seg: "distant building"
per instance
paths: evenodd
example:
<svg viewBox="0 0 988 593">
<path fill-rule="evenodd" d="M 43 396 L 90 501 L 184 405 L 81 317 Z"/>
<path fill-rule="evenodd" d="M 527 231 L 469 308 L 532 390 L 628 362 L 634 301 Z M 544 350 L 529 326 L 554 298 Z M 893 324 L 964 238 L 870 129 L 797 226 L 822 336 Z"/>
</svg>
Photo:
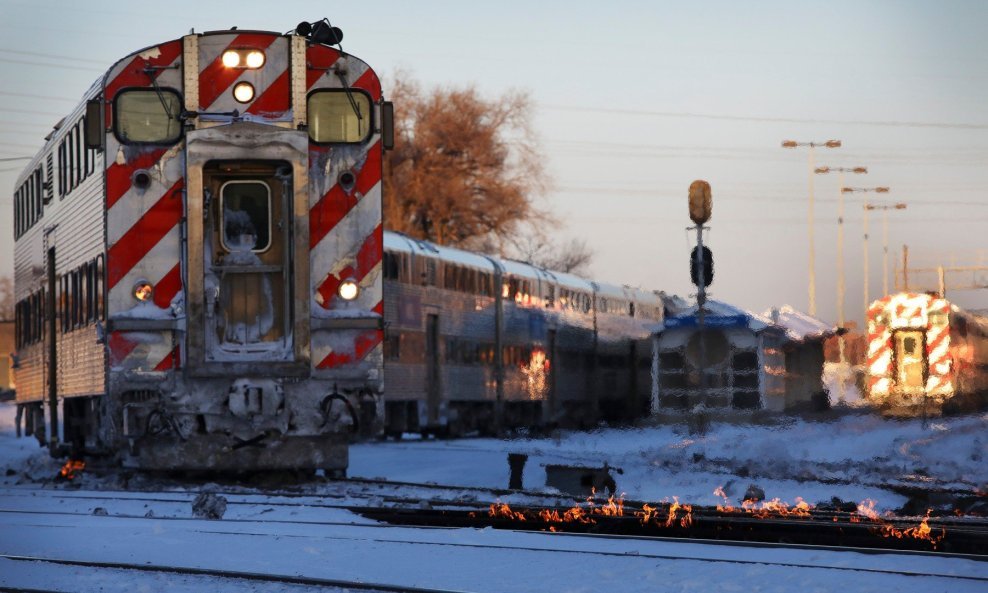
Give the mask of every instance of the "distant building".
<svg viewBox="0 0 988 593">
<path fill-rule="evenodd" d="M 833 328 L 788 306 L 772 310 L 761 316 L 722 302 L 708 301 L 704 309 L 704 331 L 700 331 L 696 306 L 668 315 L 653 336 L 653 410 L 660 413 L 691 409 L 700 404 L 709 409 L 793 411 L 826 402 L 822 381 L 824 339 L 835 332 Z"/>
</svg>

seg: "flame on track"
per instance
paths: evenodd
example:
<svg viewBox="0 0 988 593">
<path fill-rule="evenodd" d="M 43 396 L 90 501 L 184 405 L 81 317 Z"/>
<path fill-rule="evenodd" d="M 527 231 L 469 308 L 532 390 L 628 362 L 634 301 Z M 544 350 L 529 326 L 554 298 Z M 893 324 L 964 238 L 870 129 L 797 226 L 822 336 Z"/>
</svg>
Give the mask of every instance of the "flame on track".
<svg viewBox="0 0 988 593">
<path fill-rule="evenodd" d="M 915 539 L 929 541 L 935 550 L 945 536 L 945 529 L 940 528 L 936 534 L 929 525 L 929 520 L 932 509 L 928 509 L 926 515 L 918 526 L 901 528 L 896 526 L 887 518 L 882 518 L 875 509 L 876 501 L 868 498 L 857 505 L 856 510 L 848 514 L 847 520 L 852 523 L 874 523 L 873 532 L 883 537 L 901 539 Z M 723 504 L 717 504 L 717 510 L 723 513 L 746 514 L 759 518 L 802 517 L 811 518 L 815 507 L 807 503 L 800 497 L 796 497 L 796 503 L 791 506 L 777 498 L 770 501 L 743 500 L 740 507 L 731 506 L 722 487 L 714 489 L 714 495 L 723 498 Z M 833 515 L 833 522 L 839 522 L 839 516 Z"/>
<path fill-rule="evenodd" d="M 86 465 L 83 460 L 75 460 L 69 459 L 61 468 L 58 477 L 65 480 L 72 480 L 85 469 Z"/>
<path fill-rule="evenodd" d="M 678 497 L 673 497 L 673 502 L 663 501 L 664 507 L 644 505 L 641 511 L 634 511 L 632 515 L 625 515 L 624 494 L 617 498 L 610 495 L 605 503 L 597 502 L 596 494 L 594 490 L 585 502 L 564 510 L 555 509 L 527 510 L 518 511 L 511 509 L 507 503 L 499 502 L 490 505 L 489 517 L 519 521 L 537 521 L 553 524 L 596 524 L 599 517 L 618 517 L 633 516 L 639 519 L 643 525 L 650 525 L 669 528 L 677 526 L 687 529 L 692 523 L 692 505 L 679 504 Z M 554 525 L 549 525 L 549 531 L 558 531 Z"/>
</svg>

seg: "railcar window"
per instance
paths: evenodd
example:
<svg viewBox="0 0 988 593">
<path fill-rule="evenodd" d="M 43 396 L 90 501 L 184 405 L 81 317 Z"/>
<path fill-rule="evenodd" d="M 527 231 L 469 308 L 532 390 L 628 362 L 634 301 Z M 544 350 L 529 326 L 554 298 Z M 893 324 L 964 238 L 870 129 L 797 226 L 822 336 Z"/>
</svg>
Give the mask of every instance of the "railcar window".
<svg viewBox="0 0 988 593">
<path fill-rule="evenodd" d="M 120 141 L 126 143 L 142 143 L 165 144 L 173 143 L 180 138 L 182 131 L 181 121 L 178 116 L 181 112 L 181 98 L 177 92 L 167 89 L 156 90 L 150 89 L 134 89 L 119 92 L 114 101 L 114 133 Z"/>
<path fill-rule="evenodd" d="M 390 252 L 385 252 L 383 260 L 383 273 L 385 279 L 397 280 L 399 276 L 399 269 L 398 260 L 395 254 Z"/>
<path fill-rule="evenodd" d="M 53 172 L 54 168 L 54 153 L 49 152 L 46 159 L 45 176 L 45 180 L 43 184 L 44 190 L 44 196 L 43 200 L 46 205 L 54 198 L 54 186 L 55 184 Z"/>
<path fill-rule="evenodd" d="M 400 334 L 397 332 L 390 332 L 386 330 L 384 342 L 384 356 L 385 360 L 389 360 L 396 361 L 400 359 Z"/>
<path fill-rule="evenodd" d="M 353 88 L 350 93 L 342 90 L 327 90 L 315 92 L 308 97 L 308 129 L 311 140 L 318 143 L 361 143 L 370 135 L 372 113 L 370 96 Z M 355 104 L 351 103 L 351 97 Z"/>
<path fill-rule="evenodd" d="M 271 244 L 271 190 L 262 180 L 229 181 L 222 186 L 220 194 L 220 207 L 222 211 L 222 232 L 221 239 L 223 247 L 229 251 L 252 251 L 256 253 L 267 251 Z"/>
<path fill-rule="evenodd" d="M 97 319 L 101 320 L 105 320 L 104 292 L 104 281 L 103 256 L 101 255 L 96 258 L 96 309 Z"/>
</svg>

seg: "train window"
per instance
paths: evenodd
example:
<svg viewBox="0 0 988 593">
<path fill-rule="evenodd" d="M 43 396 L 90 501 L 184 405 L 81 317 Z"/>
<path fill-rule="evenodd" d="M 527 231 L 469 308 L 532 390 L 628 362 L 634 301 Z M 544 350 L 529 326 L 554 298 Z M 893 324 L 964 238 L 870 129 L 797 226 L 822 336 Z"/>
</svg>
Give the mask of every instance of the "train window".
<svg viewBox="0 0 988 593">
<path fill-rule="evenodd" d="M 940 312 L 934 313 L 929 313 L 929 324 L 936 326 L 942 326 L 947 325 L 948 321 L 948 317 L 946 313 Z"/>
<path fill-rule="evenodd" d="M 141 143 L 168 144 L 178 140 L 182 132 L 182 127 L 179 115 L 183 109 L 180 95 L 175 91 L 167 89 L 132 89 L 119 92 L 114 101 L 114 133 L 122 143 Z"/>
<path fill-rule="evenodd" d="M 54 193 L 54 178 L 53 174 L 54 166 L 54 153 L 49 152 L 46 159 L 45 176 L 45 180 L 43 184 L 44 190 L 44 196 L 43 201 L 46 205 L 53 199 Z"/>
<path fill-rule="evenodd" d="M 318 143 L 357 143 L 365 141 L 370 134 L 372 110 L 370 96 L 356 89 L 351 89 L 350 93 L 343 90 L 328 90 L 318 91 L 308 96 L 308 132 L 312 141 Z"/>
<path fill-rule="evenodd" d="M 95 304 L 96 310 L 96 318 L 100 320 L 105 320 L 105 313 L 103 289 L 103 256 L 101 255 L 96 258 L 96 300 Z"/>
<path fill-rule="evenodd" d="M 230 181 L 223 184 L 220 193 L 220 208 L 222 212 L 222 224 L 223 232 L 221 236 L 222 246 L 229 251 L 252 251 L 256 253 L 265 251 L 271 246 L 271 192 L 267 184 L 257 180 Z"/>
<path fill-rule="evenodd" d="M 61 329 L 64 334 L 69 330 L 69 319 L 68 315 L 70 303 L 69 284 L 69 277 L 67 274 L 60 277 L 60 294 L 59 309 L 61 324 Z"/>
<path fill-rule="evenodd" d="M 390 332 L 386 330 L 385 332 L 384 345 L 384 356 L 385 360 L 391 360 L 396 361 L 400 359 L 400 334 L 396 332 Z"/>
<path fill-rule="evenodd" d="M 386 251 L 384 254 L 383 263 L 383 274 L 385 279 L 397 280 L 399 276 L 399 269 L 398 260 L 395 254 Z"/>
</svg>

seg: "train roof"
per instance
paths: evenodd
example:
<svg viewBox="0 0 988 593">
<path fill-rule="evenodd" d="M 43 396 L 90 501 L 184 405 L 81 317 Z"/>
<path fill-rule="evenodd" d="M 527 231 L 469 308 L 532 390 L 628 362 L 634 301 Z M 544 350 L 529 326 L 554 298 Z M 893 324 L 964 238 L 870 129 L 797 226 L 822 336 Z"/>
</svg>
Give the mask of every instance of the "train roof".
<svg viewBox="0 0 988 593">
<path fill-rule="evenodd" d="M 607 283 L 595 282 L 598 294 L 606 298 L 613 299 L 630 300 L 629 296 L 625 291 L 625 289 L 621 286 Z"/>
<path fill-rule="evenodd" d="M 762 317 L 766 318 L 784 329 L 787 337 L 791 340 L 799 342 L 814 339 L 822 338 L 834 334 L 835 328 L 814 317 L 800 311 L 788 305 L 783 305 L 782 307 L 770 309 L 763 313 Z"/>
<path fill-rule="evenodd" d="M 384 231 L 384 244 L 386 249 L 405 253 L 435 257 L 447 262 L 493 272 L 495 268 L 491 259 L 479 254 L 455 248 L 437 245 L 433 243 L 412 238 L 404 234 L 391 231 Z"/>
<path fill-rule="evenodd" d="M 632 300 L 661 307 L 666 303 L 659 294 L 639 288 L 592 281 L 570 273 L 551 270 L 516 260 L 492 256 L 486 256 L 473 252 L 456 248 L 438 245 L 428 241 L 416 239 L 402 233 L 391 231 L 384 231 L 384 245 L 387 250 L 392 251 L 438 258 L 444 261 L 488 271 L 494 271 L 496 264 L 505 274 L 535 281 L 552 281 L 560 287 L 589 294 L 597 293 L 609 299 Z"/>
</svg>

